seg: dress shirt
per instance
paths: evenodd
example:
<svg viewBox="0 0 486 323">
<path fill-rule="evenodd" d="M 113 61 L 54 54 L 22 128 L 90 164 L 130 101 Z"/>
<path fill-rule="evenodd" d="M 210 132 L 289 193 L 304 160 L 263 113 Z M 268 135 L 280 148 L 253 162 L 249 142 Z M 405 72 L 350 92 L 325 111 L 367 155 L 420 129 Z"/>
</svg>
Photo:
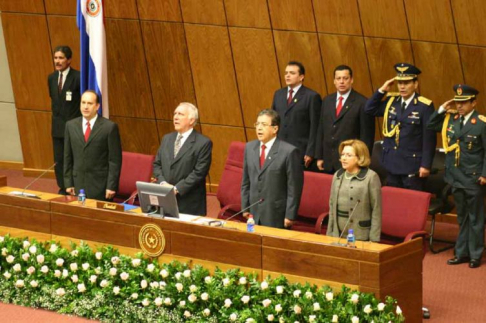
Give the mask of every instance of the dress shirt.
<svg viewBox="0 0 486 323">
<path fill-rule="evenodd" d="M 89 121 L 91 130 L 92 132 L 93 128 L 98 116 L 98 114 L 96 114 L 92 119 L 88 121 L 88 120 L 83 117 L 83 134 L 85 134 L 87 128 L 87 124 Z"/>
<path fill-rule="evenodd" d="M 289 92 L 292 88 L 293 91 L 292 96 L 294 99 L 298 91 L 302 86 L 302 84 L 299 85 L 293 88 L 289 87 L 288 86 L 287 96 L 287 100 L 289 97 Z"/>
<path fill-rule="evenodd" d="M 351 90 L 351 88 L 349 91 L 342 95 L 338 92 L 337 91 L 336 105 L 335 103 L 336 109 L 339 103 L 339 98 L 343 96 L 342 107 L 344 107 L 346 101 L 350 94 Z"/>
</svg>

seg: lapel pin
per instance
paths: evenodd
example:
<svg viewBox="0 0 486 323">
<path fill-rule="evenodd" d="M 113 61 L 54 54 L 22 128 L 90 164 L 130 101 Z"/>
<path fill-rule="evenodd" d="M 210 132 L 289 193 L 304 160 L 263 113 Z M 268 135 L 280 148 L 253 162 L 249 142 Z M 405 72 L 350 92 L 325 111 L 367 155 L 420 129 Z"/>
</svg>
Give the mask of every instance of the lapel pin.
<svg viewBox="0 0 486 323">
<path fill-rule="evenodd" d="M 472 118 L 471 121 L 472 124 L 476 124 L 476 119 L 474 118 Z"/>
<path fill-rule="evenodd" d="M 297 99 L 294 99 L 294 103 L 297 102 Z"/>
</svg>

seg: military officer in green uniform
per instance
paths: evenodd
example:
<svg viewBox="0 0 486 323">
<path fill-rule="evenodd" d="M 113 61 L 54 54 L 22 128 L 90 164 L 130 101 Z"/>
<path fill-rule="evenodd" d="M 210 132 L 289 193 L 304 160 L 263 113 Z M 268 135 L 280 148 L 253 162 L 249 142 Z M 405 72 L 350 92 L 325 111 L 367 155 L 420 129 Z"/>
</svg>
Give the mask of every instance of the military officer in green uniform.
<svg viewBox="0 0 486 323">
<path fill-rule="evenodd" d="M 455 248 L 455 257 L 446 262 L 450 265 L 469 263 L 469 268 L 476 268 L 480 266 L 481 258 L 484 248 L 484 228 L 485 223 L 483 195 L 483 187 L 486 183 L 486 117 L 478 113 L 475 109 L 477 103 L 476 98 L 479 92 L 471 86 L 457 83 L 454 87 L 455 94 L 454 98 L 446 102 L 431 116 L 428 127 L 438 132 L 442 132 L 442 138 L 444 149 L 446 153 L 446 166 L 445 181 L 452 186 L 452 191 L 456 204 L 458 221 L 460 229 Z"/>
</svg>

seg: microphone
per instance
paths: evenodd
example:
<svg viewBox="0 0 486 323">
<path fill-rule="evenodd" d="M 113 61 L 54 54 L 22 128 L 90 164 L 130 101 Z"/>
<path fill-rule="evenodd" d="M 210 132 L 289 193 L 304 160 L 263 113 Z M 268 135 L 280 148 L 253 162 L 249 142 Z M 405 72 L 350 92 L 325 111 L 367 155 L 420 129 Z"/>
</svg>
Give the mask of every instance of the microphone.
<svg viewBox="0 0 486 323">
<path fill-rule="evenodd" d="M 245 212 L 255 205 L 262 203 L 264 200 L 265 199 L 261 198 L 259 200 L 247 207 L 240 211 L 228 218 L 220 222 L 224 222 L 224 224 L 230 220 L 238 215 L 239 215 Z"/>
<path fill-rule="evenodd" d="M 28 188 L 42 177 L 50 170 L 55 167 L 57 163 L 55 163 L 52 165 L 47 169 L 43 172 L 26 186 L 25 187 L 21 192 L 15 191 L 9 193 L 10 195 L 27 197 L 31 198 L 40 199 L 40 197 L 34 194 L 26 193 L 25 192 Z"/>
<path fill-rule="evenodd" d="M 345 232 L 348 225 L 355 211 L 357 206 L 358 206 L 361 201 L 359 199 L 353 208 L 353 210 L 349 216 L 349 217 L 345 225 L 339 238 L 338 242 L 332 243 L 330 244 L 333 245 L 345 247 L 348 245 L 346 244 L 340 243 L 341 240 L 344 233 Z M 336 220 L 337 222 L 337 218 L 336 216 Z"/>
<path fill-rule="evenodd" d="M 120 203 L 119 204 L 123 205 L 132 199 L 135 199 L 136 198 L 138 194 L 138 190 L 136 190 L 129 198 L 124 201 Z"/>
</svg>

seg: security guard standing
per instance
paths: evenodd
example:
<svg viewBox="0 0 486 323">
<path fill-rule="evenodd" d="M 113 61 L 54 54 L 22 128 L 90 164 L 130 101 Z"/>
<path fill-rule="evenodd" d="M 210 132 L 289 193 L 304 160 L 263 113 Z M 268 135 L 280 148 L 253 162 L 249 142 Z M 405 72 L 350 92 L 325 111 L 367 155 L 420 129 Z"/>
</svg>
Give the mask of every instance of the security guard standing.
<svg viewBox="0 0 486 323">
<path fill-rule="evenodd" d="M 382 157 L 382 163 L 387 171 L 387 181 L 386 185 L 396 187 L 418 190 L 423 190 L 426 178 L 430 175 L 430 171 L 436 147 L 436 136 L 434 132 L 427 129 L 427 123 L 434 110 L 434 106 L 431 100 L 419 95 L 416 91 L 418 87 L 418 76 L 421 72 L 417 67 L 406 63 L 399 63 L 394 66 L 397 73 L 396 77 L 386 81 L 383 85 L 366 103 L 365 112 L 378 117 L 383 117 L 383 133 L 384 139 Z M 399 93 L 388 93 L 396 80 Z"/>
<path fill-rule="evenodd" d="M 486 183 L 486 117 L 475 112 L 476 98 L 479 92 L 468 85 L 458 84 L 454 86 L 455 98 L 446 102 L 431 116 L 428 127 L 442 133 L 443 146 L 446 153 L 446 166 L 445 181 L 451 185 L 457 211 L 457 218 L 460 228 L 455 247 L 455 257 L 447 262 L 450 266 L 469 262 L 469 268 L 476 268 L 480 266 L 481 258 L 484 248 L 484 228 L 485 222 L 483 197 L 484 191 L 483 187 Z"/>
</svg>

